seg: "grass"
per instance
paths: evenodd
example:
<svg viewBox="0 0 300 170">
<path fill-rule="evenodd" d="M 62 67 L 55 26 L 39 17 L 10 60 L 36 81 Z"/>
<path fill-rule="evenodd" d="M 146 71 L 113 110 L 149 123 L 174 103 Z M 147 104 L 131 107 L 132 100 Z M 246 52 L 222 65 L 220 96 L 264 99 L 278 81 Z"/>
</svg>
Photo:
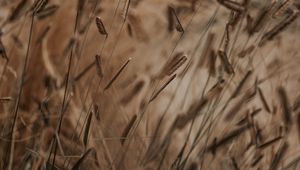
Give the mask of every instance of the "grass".
<svg viewBox="0 0 300 170">
<path fill-rule="evenodd" d="M 298 169 L 299 159 L 300 126 L 299 101 L 299 39 L 299 2 L 290 0 L 275 1 L 241 0 L 165 0 L 103 0 L 77 1 L 16 0 L 0 2 L 0 24 L 1 28 L 0 47 L 0 169 L 191 169 Z"/>
</svg>

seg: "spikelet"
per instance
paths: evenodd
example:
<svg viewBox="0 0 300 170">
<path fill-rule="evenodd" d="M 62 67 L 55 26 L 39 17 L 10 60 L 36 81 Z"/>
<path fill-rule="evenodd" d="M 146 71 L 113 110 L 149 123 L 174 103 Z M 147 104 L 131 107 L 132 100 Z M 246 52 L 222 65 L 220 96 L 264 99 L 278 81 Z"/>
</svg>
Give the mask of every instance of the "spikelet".
<svg viewBox="0 0 300 170">
<path fill-rule="evenodd" d="M 167 13 L 169 25 L 168 28 L 169 31 L 172 31 L 175 25 L 176 30 L 181 33 L 184 33 L 184 29 L 178 17 L 174 8 L 170 6 L 168 6 Z"/>
<path fill-rule="evenodd" d="M 243 5 L 231 0 L 217 0 L 218 2 L 227 8 L 233 11 L 238 12 L 242 12 L 246 9 L 245 8 Z"/>
<path fill-rule="evenodd" d="M 55 14 L 59 8 L 59 6 L 57 5 L 52 5 L 48 7 L 45 7 L 43 10 L 36 14 L 37 18 L 40 20 L 44 19 L 51 16 Z"/>
<path fill-rule="evenodd" d="M 96 23 L 97 29 L 98 27 L 98 32 L 101 34 L 106 36 L 107 39 L 108 35 L 108 34 L 105 27 L 103 22 L 101 18 L 100 17 L 96 17 L 95 21 Z"/>
<path fill-rule="evenodd" d="M 176 74 L 174 74 L 174 75 L 170 77 L 168 81 L 163 84 L 163 86 L 158 89 L 151 97 L 149 101 L 150 102 L 151 102 L 158 97 L 158 96 L 171 82 L 176 78 Z"/>
<path fill-rule="evenodd" d="M 20 17 L 21 17 L 21 15 L 25 10 L 26 5 L 28 1 L 26 0 L 21 0 L 16 7 L 11 13 L 8 19 L 8 21 L 12 22 L 16 20 Z"/>
<path fill-rule="evenodd" d="M 291 24 L 293 23 L 298 16 L 299 15 L 299 11 L 297 10 L 295 10 L 290 14 L 283 20 L 278 24 L 276 25 L 270 30 L 264 34 L 259 43 L 259 45 L 260 47 L 264 45 L 267 41 L 273 40 L 274 37 L 280 33 L 285 29 Z"/>
<path fill-rule="evenodd" d="M 104 89 L 105 90 L 109 89 L 111 86 L 116 80 L 124 70 L 127 66 L 131 60 L 131 58 L 129 58 L 122 66 L 118 71 L 107 84 Z"/>
<path fill-rule="evenodd" d="M 102 65 L 101 56 L 97 55 L 95 55 L 95 59 L 97 75 L 101 78 L 103 78 L 104 74 L 103 73 Z"/>
<path fill-rule="evenodd" d="M 169 76 L 171 75 L 187 61 L 187 59 L 186 55 L 185 55 L 181 52 L 175 55 L 174 56 L 170 61 L 165 64 L 159 76 L 159 78 L 163 78 L 165 76 Z"/>
<path fill-rule="evenodd" d="M 229 61 L 225 52 L 221 50 L 219 50 L 218 53 L 219 57 L 220 56 L 224 69 L 226 72 L 226 73 L 230 74 L 234 74 L 234 70 L 232 66 Z"/>
</svg>

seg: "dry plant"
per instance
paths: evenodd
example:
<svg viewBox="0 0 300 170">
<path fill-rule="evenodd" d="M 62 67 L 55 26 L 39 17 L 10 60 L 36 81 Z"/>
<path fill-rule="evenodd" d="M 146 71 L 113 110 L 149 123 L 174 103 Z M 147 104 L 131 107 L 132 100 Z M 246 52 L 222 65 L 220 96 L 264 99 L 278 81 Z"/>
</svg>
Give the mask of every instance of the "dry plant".
<svg viewBox="0 0 300 170">
<path fill-rule="evenodd" d="M 296 0 L 1 0 L 0 6 L 0 170 L 23 169 L 149 169 L 176 169 L 180 170 L 221 169 L 255 169 L 285 170 L 300 169 L 300 93 L 298 89 L 300 82 L 300 64 L 299 45 L 300 29 L 299 14 L 300 2 Z"/>
</svg>

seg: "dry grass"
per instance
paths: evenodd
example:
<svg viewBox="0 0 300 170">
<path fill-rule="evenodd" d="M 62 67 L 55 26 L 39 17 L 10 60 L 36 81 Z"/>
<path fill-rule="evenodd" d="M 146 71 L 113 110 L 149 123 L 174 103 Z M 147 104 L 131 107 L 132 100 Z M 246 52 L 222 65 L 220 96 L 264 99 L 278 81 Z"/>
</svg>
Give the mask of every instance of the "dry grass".
<svg viewBox="0 0 300 170">
<path fill-rule="evenodd" d="M 299 1 L 293 0 L 132 0 L 79 0 L 73 1 L 51 0 L 2 0 L 0 4 L 0 22 L 1 26 L 0 49 L 0 169 L 191 169 L 299 169 L 300 116 L 298 87 L 300 82 L 299 35 Z"/>
</svg>

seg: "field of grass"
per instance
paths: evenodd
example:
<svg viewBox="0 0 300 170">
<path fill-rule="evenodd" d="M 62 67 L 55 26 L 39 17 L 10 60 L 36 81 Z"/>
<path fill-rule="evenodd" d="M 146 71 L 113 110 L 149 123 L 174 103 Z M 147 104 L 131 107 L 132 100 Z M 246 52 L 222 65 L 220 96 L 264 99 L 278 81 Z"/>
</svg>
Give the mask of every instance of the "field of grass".
<svg viewBox="0 0 300 170">
<path fill-rule="evenodd" d="M 268 170 L 300 170 L 300 51 L 300 41 L 299 0 L 0 0 L 0 170 L 23 169 L 70 169 L 155 170 L 159 169 L 190 170 L 221 170 L 225 169 L 244 170 L 253 169 Z"/>
</svg>

